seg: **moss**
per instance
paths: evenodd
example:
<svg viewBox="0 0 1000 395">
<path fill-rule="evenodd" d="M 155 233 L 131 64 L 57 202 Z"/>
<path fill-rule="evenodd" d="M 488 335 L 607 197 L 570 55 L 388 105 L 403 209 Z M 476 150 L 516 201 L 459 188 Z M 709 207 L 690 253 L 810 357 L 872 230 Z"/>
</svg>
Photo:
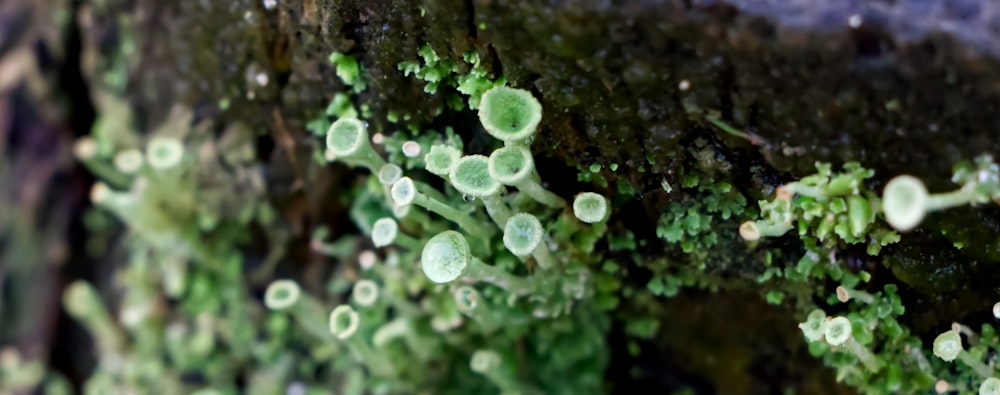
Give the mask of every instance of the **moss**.
<svg viewBox="0 0 1000 395">
<path fill-rule="evenodd" d="M 298 230 L 304 223 L 329 222 L 350 230 L 336 194 L 343 196 L 344 168 L 322 170 L 302 157 L 322 158 L 321 145 L 305 137 L 306 130 L 321 134 L 335 118 L 360 115 L 388 137 L 384 149 L 394 161 L 412 169 L 417 162 L 396 161 L 405 133 L 389 136 L 401 120 L 422 145 L 432 142 L 445 124 L 454 126 L 474 151 L 490 145 L 464 111 L 484 89 L 506 80 L 532 91 L 547 111 L 536 155 L 546 158 L 553 190 L 565 196 L 594 187 L 619 191 L 612 203 L 625 214 L 608 225 L 615 238 L 605 241 L 597 231 L 566 230 L 576 247 L 587 254 L 609 251 L 621 262 L 607 266 L 595 304 L 647 309 L 686 286 L 717 290 L 757 288 L 762 296 L 784 294 L 782 303 L 796 305 L 822 292 L 823 281 L 856 280 L 858 269 L 875 273 L 875 281 L 893 281 L 874 268 L 884 259 L 897 279 L 933 294 L 954 288 L 967 268 L 954 263 L 971 258 L 985 266 L 997 260 L 992 211 L 958 210 L 954 218 L 928 220 L 928 244 L 859 252 L 852 244 L 860 236 L 809 222 L 800 226 L 801 243 L 791 237 L 748 247 L 734 232 L 740 216 L 751 217 L 755 209 L 745 201 L 762 199 L 774 186 L 814 172 L 814 163 L 858 161 L 878 174 L 863 186 L 872 191 L 895 173 L 908 172 L 926 177 L 931 188 L 944 186 L 948 166 L 957 160 L 998 148 L 989 125 L 1000 100 L 990 87 L 997 74 L 989 40 L 968 45 L 969 36 L 924 35 L 959 18 L 947 13 L 924 19 L 901 7 L 852 9 L 819 2 L 807 10 L 733 1 L 703 5 L 671 0 L 652 8 L 638 3 L 611 8 L 600 1 L 552 5 L 443 1 L 374 3 L 359 1 L 282 2 L 276 9 L 238 3 L 182 3 L 166 5 L 150 0 L 114 0 L 94 8 L 97 23 L 87 33 L 90 43 L 103 43 L 104 56 L 94 77 L 127 94 L 140 126 L 156 125 L 168 116 L 166 103 L 202 103 L 197 119 L 242 120 L 261 130 L 251 132 L 276 210 Z M 849 30 L 844 23 L 851 12 L 864 13 L 864 29 Z M 890 243 L 893 234 L 873 230 L 871 247 Z M 962 25 L 982 33 L 984 11 Z M 834 212 L 848 202 L 814 204 L 816 212 Z M 289 245 L 296 257 L 311 256 L 303 242 Z M 249 249 L 247 262 L 266 260 L 259 247 Z M 755 360 L 744 353 L 720 372 Z M 555 228 L 567 226 L 571 218 L 551 218 Z M 588 333 L 581 342 L 599 343 L 600 334 Z M 342 54 L 334 68 L 326 58 L 332 52 Z M 540 343 L 553 334 L 543 331 L 530 341 Z M 740 133 L 719 132 L 716 120 Z M 331 270 L 325 261 L 308 270 Z M 132 19 L 127 13 L 160 17 Z M 718 377 L 704 368 L 701 377 Z"/>
</svg>

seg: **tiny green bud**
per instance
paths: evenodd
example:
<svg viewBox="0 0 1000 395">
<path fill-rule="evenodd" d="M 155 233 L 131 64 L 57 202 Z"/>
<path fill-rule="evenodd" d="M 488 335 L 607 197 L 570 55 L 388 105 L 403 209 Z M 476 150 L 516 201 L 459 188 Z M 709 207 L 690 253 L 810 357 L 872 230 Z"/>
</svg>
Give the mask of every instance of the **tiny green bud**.
<svg viewBox="0 0 1000 395">
<path fill-rule="evenodd" d="M 852 236 L 857 237 L 863 237 L 869 224 L 874 221 L 874 214 L 870 202 L 860 195 L 852 195 L 847 198 L 849 222 L 849 228 Z"/>
<path fill-rule="evenodd" d="M 486 131 L 494 137 L 508 144 L 525 144 L 530 142 L 542 117 L 542 106 L 528 91 L 506 87 L 496 87 L 489 90 L 482 95 L 478 114 L 481 122 Z"/>
<path fill-rule="evenodd" d="M 607 200 L 601 195 L 591 192 L 585 192 L 577 195 L 574 200 L 573 205 L 574 215 L 583 222 L 590 223 L 596 223 L 604 221 L 608 215 L 608 209 Z"/>
</svg>

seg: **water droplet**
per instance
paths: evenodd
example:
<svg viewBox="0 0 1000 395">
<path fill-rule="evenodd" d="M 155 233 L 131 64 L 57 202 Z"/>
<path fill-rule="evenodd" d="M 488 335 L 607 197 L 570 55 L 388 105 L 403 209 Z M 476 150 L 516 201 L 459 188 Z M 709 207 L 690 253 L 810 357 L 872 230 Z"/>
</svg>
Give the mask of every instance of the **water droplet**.
<svg viewBox="0 0 1000 395">
<path fill-rule="evenodd" d="M 471 202 L 475 201 L 476 198 L 473 196 L 467 194 L 463 194 L 463 196 L 462 197 L 465 202 Z"/>
</svg>

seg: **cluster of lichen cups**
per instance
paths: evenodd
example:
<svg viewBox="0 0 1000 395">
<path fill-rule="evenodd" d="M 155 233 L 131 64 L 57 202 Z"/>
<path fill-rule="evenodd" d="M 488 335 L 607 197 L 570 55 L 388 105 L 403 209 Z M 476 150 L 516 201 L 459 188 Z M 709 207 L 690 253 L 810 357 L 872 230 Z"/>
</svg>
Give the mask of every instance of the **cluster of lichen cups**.
<svg viewBox="0 0 1000 395">
<path fill-rule="evenodd" d="M 989 155 L 983 155 L 975 159 L 975 167 L 960 167 L 952 177 L 952 181 L 961 184 L 960 188 L 954 191 L 937 194 L 929 193 L 924 183 L 919 179 L 910 175 L 899 175 L 888 182 L 884 189 L 882 201 L 882 210 L 888 223 L 898 231 L 909 231 L 919 225 L 927 213 L 972 204 L 980 204 L 998 200 L 1000 196 L 1000 169 Z"/>
<path fill-rule="evenodd" d="M 541 272 L 550 277 L 558 275 L 562 262 L 551 251 L 560 241 L 551 241 L 538 217 L 530 213 L 517 211 L 518 207 L 543 207 L 549 210 L 570 209 L 565 200 L 542 186 L 529 147 L 541 117 L 541 105 L 528 91 L 498 86 L 484 93 L 480 101 L 479 116 L 485 130 L 505 144 L 490 155 L 464 155 L 458 148 L 442 143 L 432 145 L 423 158 L 424 170 L 442 178 L 468 201 L 481 202 L 493 224 L 485 223 L 446 199 L 440 191 L 405 174 L 400 166 L 385 161 L 372 146 L 364 122 L 353 118 L 341 118 L 332 124 L 326 136 L 326 158 L 369 170 L 377 178 L 395 218 L 386 217 L 375 220 L 370 229 L 375 248 L 398 246 L 413 256 L 418 250 L 421 270 L 433 284 L 449 284 L 464 278 L 465 282 L 452 291 L 456 309 L 489 332 L 503 325 L 503 320 L 488 309 L 478 291 L 470 285 L 480 282 L 495 285 L 510 295 L 509 301 L 534 294 L 547 284 L 539 273 L 521 276 L 480 260 L 474 253 L 492 254 L 490 247 L 498 235 L 509 252 L 526 263 L 533 261 Z M 391 365 L 380 359 L 368 342 L 356 335 L 361 316 L 349 305 L 337 306 L 331 314 L 325 328 L 319 319 L 321 304 L 306 295 L 290 280 L 278 280 L 269 287 L 265 300 L 271 310 L 288 310 L 314 337 L 327 337 L 331 334 L 344 341 L 354 354 L 375 372 L 392 375 Z M 430 237 L 405 234 L 397 221 L 424 214 L 421 208 L 455 224 L 458 228 L 445 230 Z M 600 223 L 609 217 L 608 201 L 600 195 L 588 192 L 579 194 L 571 206 L 574 214 L 582 223 Z M 498 370 L 500 354 L 482 349 L 472 357 L 472 367 L 506 390 L 512 389 L 512 381 Z M 389 322 L 375 334 L 373 341 L 376 345 L 393 336 L 405 336 L 406 322 Z M 361 279 L 354 288 L 355 304 L 363 307 L 380 292 L 374 283 L 363 285 Z M 526 197 L 538 204 L 509 204 L 506 187 L 515 187 L 520 198 Z M 418 145 L 403 153 L 410 158 L 420 151 Z"/>
<path fill-rule="evenodd" d="M 86 137 L 77 141 L 74 148 L 75 156 L 102 180 L 95 183 L 90 192 L 91 201 L 113 212 L 152 245 L 175 248 L 179 243 L 180 229 L 194 216 L 199 204 L 189 192 L 193 190 L 190 179 L 184 176 L 191 162 L 180 139 L 164 136 L 154 136 L 147 142 L 145 152 L 137 148 L 122 149 L 115 154 L 109 166 L 98 159 L 99 144 L 92 138 Z M 192 250 L 197 248 L 189 245 L 182 248 Z"/>
<path fill-rule="evenodd" d="M 828 166 L 818 174 L 776 188 L 774 199 L 760 202 L 762 219 L 741 223 L 739 234 L 747 241 L 755 241 L 763 237 L 775 237 L 783 235 L 795 227 L 797 221 L 802 219 L 796 208 L 796 195 L 808 198 L 817 202 L 835 202 L 823 213 L 816 230 L 817 234 L 832 231 L 853 240 L 863 239 L 878 212 L 895 231 L 905 232 L 916 228 L 928 213 L 960 206 L 981 204 L 993 201 L 1000 201 L 1000 169 L 988 154 L 976 158 L 973 165 L 960 165 L 951 179 L 962 186 L 958 190 L 932 195 L 921 180 L 911 175 L 900 175 L 887 182 L 880 200 L 872 194 L 862 192 L 862 181 L 874 174 L 853 163 L 845 164 L 845 173 L 830 175 Z"/>
<path fill-rule="evenodd" d="M 958 324 L 954 324 L 952 329 L 941 334 L 936 337 L 933 343 L 933 352 L 935 356 L 947 362 L 951 362 L 957 359 L 970 368 L 985 380 L 980 385 L 978 393 L 981 395 L 996 395 L 1000 394 L 1000 379 L 994 378 L 994 369 L 964 349 L 960 333 L 964 329 L 971 334 L 971 330 Z"/>
<path fill-rule="evenodd" d="M 870 177 L 874 174 L 856 163 L 851 162 L 844 165 L 844 171 L 840 173 L 832 173 L 828 164 L 817 164 L 818 173 L 776 188 L 774 200 L 760 202 L 762 219 L 758 221 L 746 221 L 738 228 L 741 237 L 749 241 L 755 241 L 763 237 L 778 237 L 793 229 L 798 221 L 817 221 L 815 233 L 821 239 L 832 232 L 849 239 L 862 239 L 875 217 L 869 198 L 862 193 L 862 184 L 865 179 Z M 798 195 L 809 200 L 813 209 L 801 213 L 801 207 L 793 203 Z"/>
<path fill-rule="evenodd" d="M 807 339 L 812 342 L 822 341 L 832 347 L 841 347 L 854 356 L 871 372 L 877 372 L 881 367 L 881 361 L 867 348 L 855 340 L 853 333 L 853 325 L 847 317 L 828 317 L 822 310 L 816 309 L 811 312 L 804 323 L 798 325 Z"/>
</svg>

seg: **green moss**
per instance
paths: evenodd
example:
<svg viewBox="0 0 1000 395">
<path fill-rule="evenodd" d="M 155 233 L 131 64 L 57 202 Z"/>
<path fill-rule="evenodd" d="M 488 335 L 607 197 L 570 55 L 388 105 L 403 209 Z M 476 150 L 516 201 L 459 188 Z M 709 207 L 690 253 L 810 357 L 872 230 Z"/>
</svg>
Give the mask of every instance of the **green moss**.
<svg viewBox="0 0 1000 395">
<path fill-rule="evenodd" d="M 406 76 L 413 76 L 425 82 L 424 91 L 429 94 L 436 94 L 441 85 L 450 87 L 468 98 L 468 108 L 473 110 L 478 108 L 480 98 L 484 92 L 496 86 L 502 86 L 506 83 L 503 77 L 495 78 L 481 64 L 479 56 L 476 52 L 467 52 L 463 54 L 462 61 L 468 65 L 468 72 L 461 73 L 457 62 L 439 57 L 437 53 L 427 44 L 418 50 L 418 54 L 421 58 L 422 62 L 410 60 L 399 63 L 396 67 Z M 445 94 L 449 107 L 455 110 L 464 109 L 461 97 L 449 92 Z"/>
<path fill-rule="evenodd" d="M 347 55 L 337 52 L 332 52 L 328 60 L 336 66 L 336 74 L 342 80 L 344 84 L 352 88 L 355 93 L 361 93 L 367 88 L 367 84 L 362 73 L 363 72 L 358 62 L 353 56 Z"/>
</svg>

